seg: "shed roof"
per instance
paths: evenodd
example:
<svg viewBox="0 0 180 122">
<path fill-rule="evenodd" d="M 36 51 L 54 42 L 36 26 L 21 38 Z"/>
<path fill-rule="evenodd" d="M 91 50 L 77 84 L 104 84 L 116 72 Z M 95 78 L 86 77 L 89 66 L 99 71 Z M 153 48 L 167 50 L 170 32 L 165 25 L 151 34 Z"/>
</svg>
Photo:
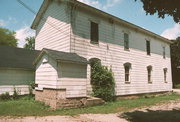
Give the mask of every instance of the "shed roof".
<svg viewBox="0 0 180 122">
<path fill-rule="evenodd" d="M 35 50 L 31 50 L 20 48 L 12 47 L 8 46 L 4 46 L 0 45 L 0 68 L 19 68 L 33 70 L 36 68 L 33 66 L 33 62 L 36 57 L 40 52 L 40 51 Z"/>
<path fill-rule="evenodd" d="M 44 53 L 45 53 L 53 59 L 57 61 L 66 62 L 82 63 L 88 64 L 86 63 L 88 63 L 87 59 L 83 57 L 78 55 L 75 53 L 71 53 L 59 51 L 49 49 L 45 48 L 43 49 L 42 50 L 39 56 L 35 59 L 34 64 L 36 64 L 42 56 Z"/>
</svg>

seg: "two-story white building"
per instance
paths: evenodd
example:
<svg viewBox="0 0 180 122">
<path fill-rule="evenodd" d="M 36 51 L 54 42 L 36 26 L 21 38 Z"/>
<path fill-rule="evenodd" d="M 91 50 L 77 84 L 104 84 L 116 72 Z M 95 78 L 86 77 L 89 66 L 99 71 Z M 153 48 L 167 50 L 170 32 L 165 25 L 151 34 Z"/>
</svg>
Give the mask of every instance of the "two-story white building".
<svg viewBox="0 0 180 122">
<path fill-rule="evenodd" d="M 91 94 L 90 71 L 90 66 L 87 62 L 93 58 L 97 58 L 101 60 L 102 64 L 111 68 L 114 74 L 116 89 L 116 96 L 124 95 L 128 95 L 145 93 L 164 92 L 172 90 L 171 69 L 170 46 L 171 41 L 156 34 L 123 20 L 97 9 L 75 0 L 45 0 L 42 5 L 32 25 L 32 29 L 36 29 L 36 37 L 35 48 L 38 50 L 42 50 L 42 52 L 35 62 L 36 66 L 36 99 L 44 102 L 54 107 L 54 108 L 61 107 L 69 100 L 74 100 L 79 98 L 79 101 L 83 101 L 82 98 L 85 98 Z"/>
</svg>

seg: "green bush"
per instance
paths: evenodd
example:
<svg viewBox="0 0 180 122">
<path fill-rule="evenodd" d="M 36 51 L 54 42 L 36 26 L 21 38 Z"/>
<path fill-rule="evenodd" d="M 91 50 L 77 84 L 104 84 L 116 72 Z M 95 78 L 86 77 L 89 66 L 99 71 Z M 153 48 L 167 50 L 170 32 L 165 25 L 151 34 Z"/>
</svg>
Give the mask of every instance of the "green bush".
<svg viewBox="0 0 180 122">
<path fill-rule="evenodd" d="M 180 89 L 180 84 L 177 84 L 173 87 L 179 89 Z"/>
<path fill-rule="evenodd" d="M 35 90 L 35 81 L 30 81 L 29 84 L 29 97 L 33 97 L 34 96 L 33 91 L 34 88 Z"/>
<path fill-rule="evenodd" d="M 29 86 L 33 89 L 35 89 L 35 81 L 30 81 L 29 84 Z"/>
<path fill-rule="evenodd" d="M 103 100 L 108 101 L 112 101 L 114 100 L 115 90 L 115 84 L 113 75 L 112 71 L 107 68 L 106 66 L 102 66 L 100 61 L 96 59 L 92 60 L 91 61 L 91 82 L 93 91 L 93 95 L 96 97 L 102 98 Z"/>
<path fill-rule="evenodd" d="M 11 98 L 10 94 L 7 92 L 0 95 L 0 100 L 10 100 Z"/>
<path fill-rule="evenodd" d="M 17 99 L 21 96 L 19 96 L 17 90 L 16 92 L 16 88 L 14 88 L 14 91 L 12 97 L 13 99 Z"/>
</svg>

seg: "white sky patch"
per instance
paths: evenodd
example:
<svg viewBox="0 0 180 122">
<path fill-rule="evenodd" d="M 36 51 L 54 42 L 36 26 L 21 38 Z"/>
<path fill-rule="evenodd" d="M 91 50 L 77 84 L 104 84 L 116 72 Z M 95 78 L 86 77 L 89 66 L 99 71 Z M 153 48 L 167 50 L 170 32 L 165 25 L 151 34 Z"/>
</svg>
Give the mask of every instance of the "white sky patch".
<svg viewBox="0 0 180 122">
<path fill-rule="evenodd" d="M 164 32 L 160 35 L 162 36 L 169 39 L 175 39 L 180 36 L 180 24 L 176 24 L 171 28 L 169 28 L 163 31 Z"/>
<path fill-rule="evenodd" d="M 18 22 L 17 19 L 9 16 L 8 19 L 7 23 L 10 24 L 16 24 Z"/>
<path fill-rule="evenodd" d="M 35 36 L 35 32 L 31 29 L 29 28 L 31 27 L 26 26 L 18 30 L 16 30 L 16 37 L 18 40 L 18 47 L 24 47 L 25 43 L 25 39 L 28 37 Z"/>
<path fill-rule="evenodd" d="M 103 9 L 107 9 L 121 3 L 123 0 L 107 0 L 106 4 L 103 6 Z"/>
<path fill-rule="evenodd" d="M 124 0 L 106 0 L 105 4 L 100 3 L 98 0 L 77 0 L 79 1 L 86 4 L 94 7 L 100 9 L 107 9 L 116 5 L 122 2 Z"/>
<path fill-rule="evenodd" d="M 77 0 L 88 5 L 92 6 L 96 8 L 101 9 L 102 5 L 98 0 Z"/>
<path fill-rule="evenodd" d="M 6 22 L 4 20 L 0 19 L 0 26 L 6 26 Z"/>
<path fill-rule="evenodd" d="M 10 17 L 9 16 L 7 20 L 0 19 L 0 26 L 3 26 L 4 27 L 10 24 L 16 24 L 18 21 L 17 22 L 16 18 Z"/>
</svg>

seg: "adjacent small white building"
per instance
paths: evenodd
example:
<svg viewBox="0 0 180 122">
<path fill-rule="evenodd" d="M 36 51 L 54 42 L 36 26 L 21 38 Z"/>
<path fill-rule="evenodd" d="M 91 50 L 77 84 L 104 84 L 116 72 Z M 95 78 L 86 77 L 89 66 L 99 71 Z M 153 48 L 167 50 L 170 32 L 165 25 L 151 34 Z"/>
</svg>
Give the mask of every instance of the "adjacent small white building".
<svg viewBox="0 0 180 122">
<path fill-rule="evenodd" d="M 36 99 L 45 102 L 55 107 L 63 106 L 63 103 L 59 103 L 62 99 L 66 101 L 75 98 L 85 98 L 91 95 L 92 91 L 90 80 L 90 70 L 91 68 L 89 64 L 85 65 L 81 62 L 74 64 L 67 59 L 63 62 L 57 63 L 56 58 L 53 58 L 46 53 L 44 53 L 50 49 L 59 53 L 63 52 L 67 55 L 74 55 L 78 57 L 84 58 L 88 61 L 93 58 L 97 58 L 101 60 L 102 64 L 111 68 L 114 74 L 116 89 L 116 96 L 160 92 L 172 91 L 171 64 L 170 47 L 171 41 L 154 33 L 130 23 L 114 16 L 75 0 L 44 0 L 42 5 L 32 25 L 32 29 L 36 29 L 36 37 L 35 48 L 38 50 L 42 50 L 43 55 L 35 61 L 36 67 Z M 50 101 L 54 100 L 53 105 Z M 61 56 L 57 56 L 57 58 L 61 58 Z M 50 96 L 47 94 L 55 94 Z M 83 99 L 79 99 L 80 102 Z M 68 58 L 71 59 L 71 56 Z"/>
<path fill-rule="evenodd" d="M 29 94 L 29 83 L 35 81 L 35 67 L 33 66 L 33 62 L 36 56 L 38 55 L 39 51 L 33 51 L 25 49 L 12 47 L 6 46 L 0 46 L 0 94 L 2 94 L 8 92 L 11 96 L 13 93 L 15 88 L 19 95 Z"/>
</svg>

